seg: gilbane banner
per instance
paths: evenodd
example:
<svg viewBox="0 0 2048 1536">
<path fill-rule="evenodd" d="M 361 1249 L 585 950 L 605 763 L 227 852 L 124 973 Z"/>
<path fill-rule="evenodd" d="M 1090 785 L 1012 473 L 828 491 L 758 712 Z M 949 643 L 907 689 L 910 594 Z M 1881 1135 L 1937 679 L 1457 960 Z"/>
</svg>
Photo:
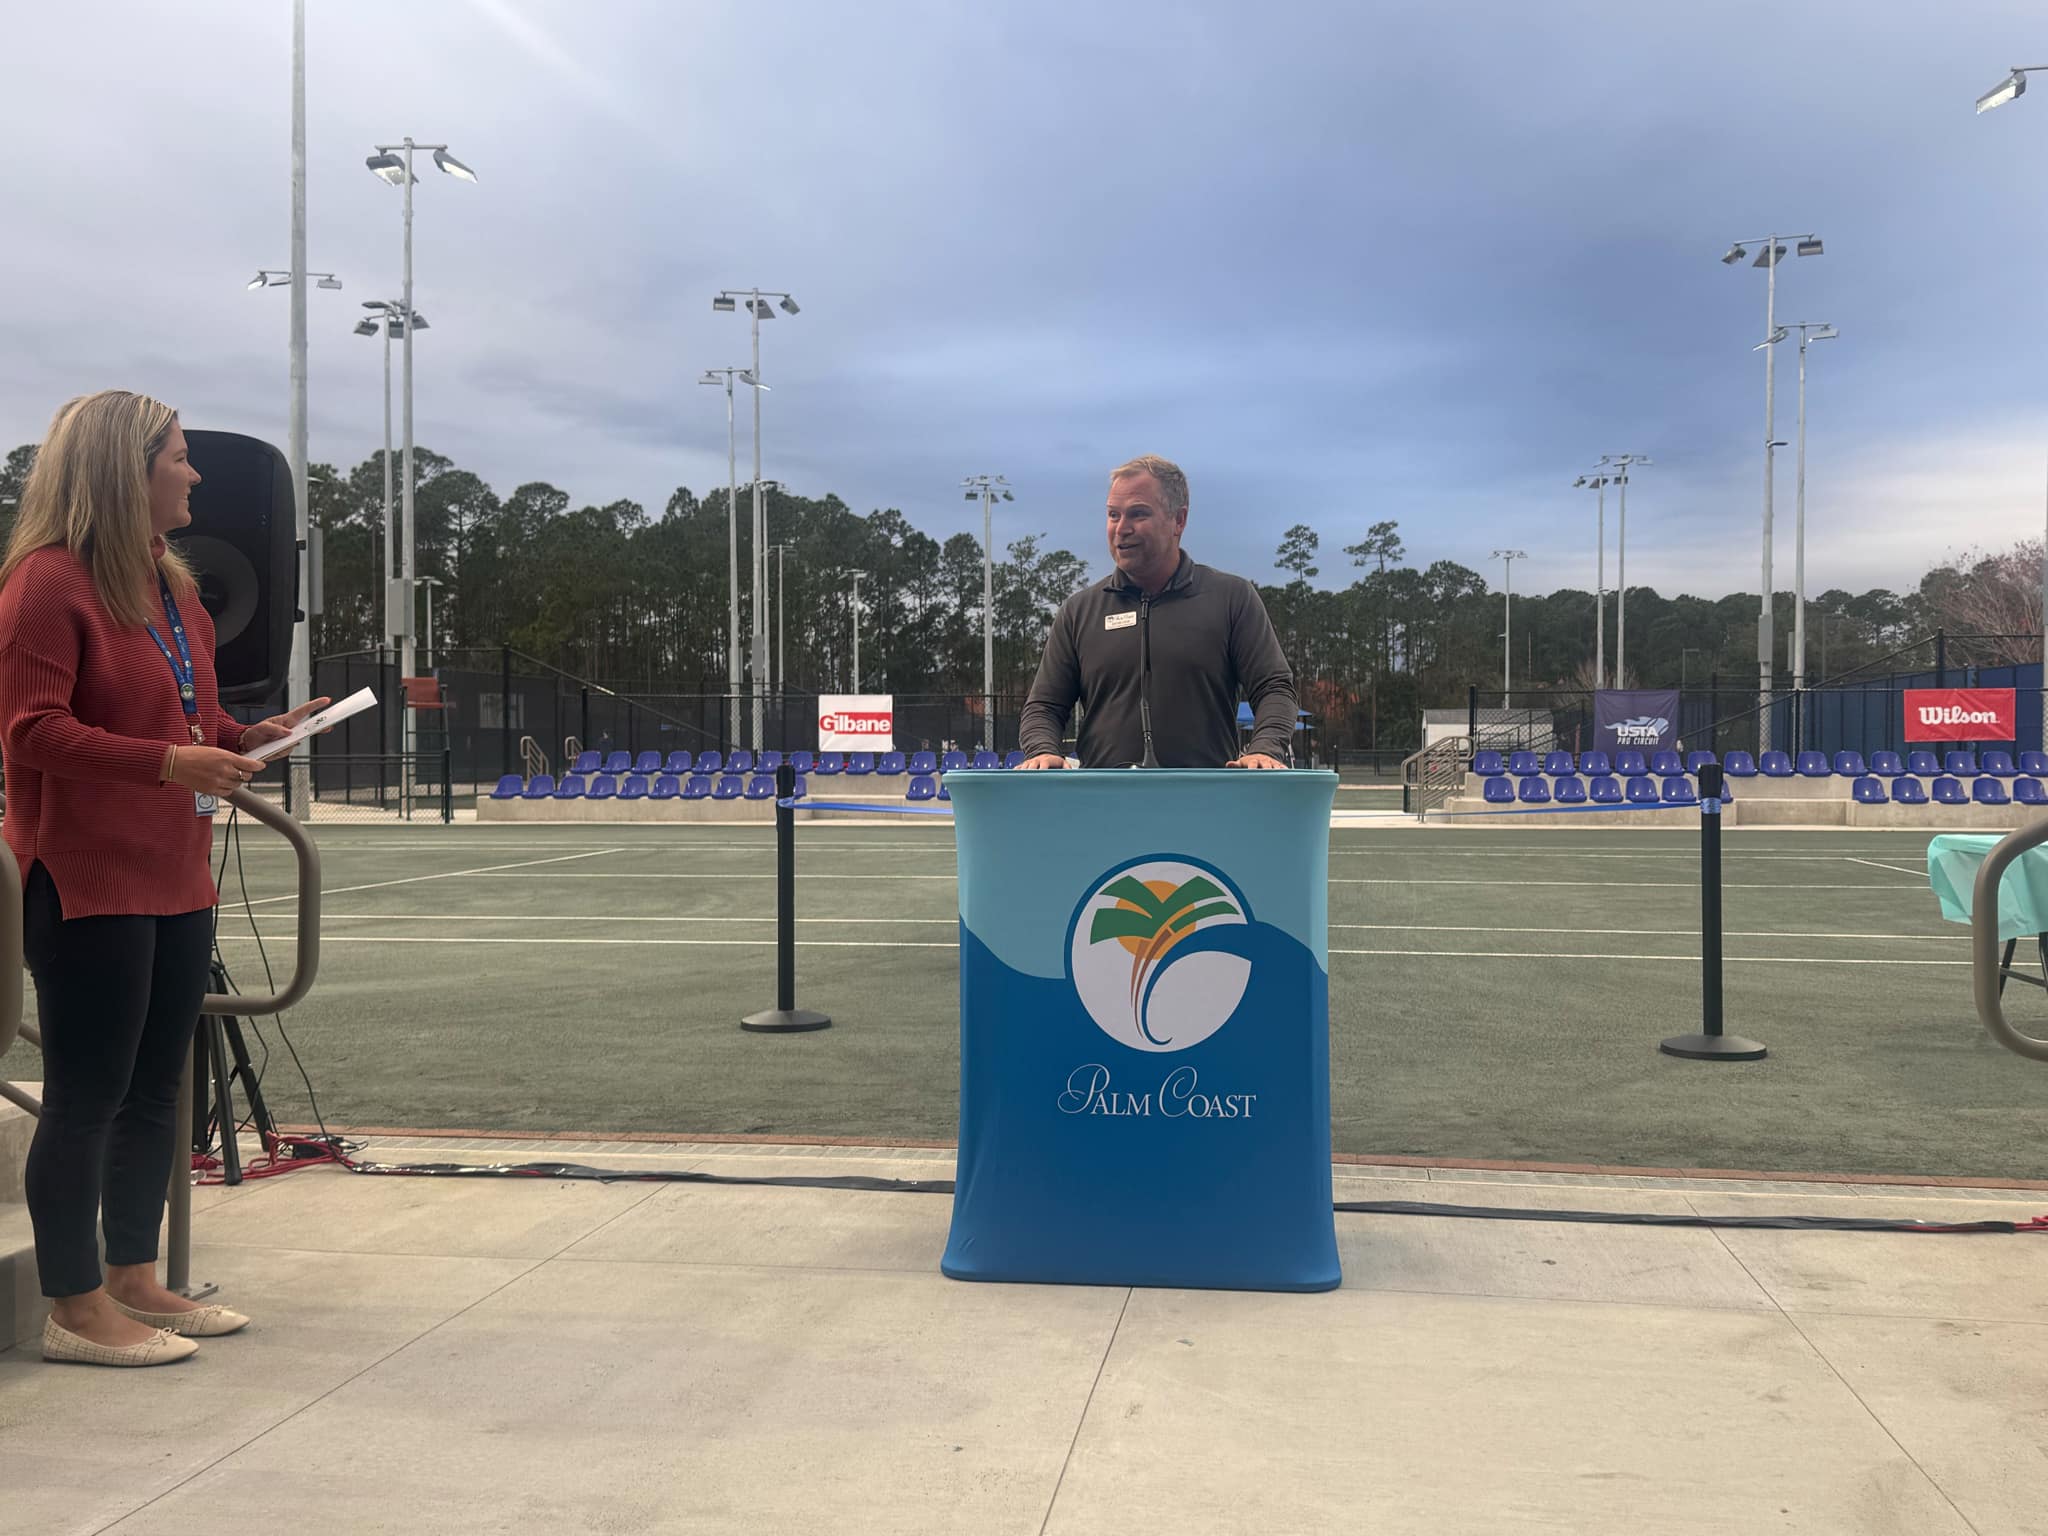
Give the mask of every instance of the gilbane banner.
<svg viewBox="0 0 2048 1536">
<path fill-rule="evenodd" d="M 884 753 L 893 750 L 893 695 L 822 695 L 819 701 L 819 751 Z"/>
</svg>

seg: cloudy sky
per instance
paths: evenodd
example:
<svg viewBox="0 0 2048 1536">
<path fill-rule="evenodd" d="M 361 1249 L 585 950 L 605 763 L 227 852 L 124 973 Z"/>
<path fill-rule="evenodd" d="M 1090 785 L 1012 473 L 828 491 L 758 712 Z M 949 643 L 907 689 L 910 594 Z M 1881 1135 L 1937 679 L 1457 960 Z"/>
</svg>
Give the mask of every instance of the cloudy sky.
<svg viewBox="0 0 2048 1536">
<path fill-rule="evenodd" d="M 1709 6 L 1510 0 L 1005 0 L 749 5 L 712 0 L 308 0 L 309 262 L 347 285 L 309 294 L 312 457 L 352 466 L 381 440 L 379 343 L 350 334 L 362 299 L 398 296 L 401 197 L 362 166 L 377 141 L 445 141 L 481 175 L 474 186 L 426 171 L 416 194 L 417 436 L 500 489 L 543 478 L 590 502 L 724 484 L 724 402 L 697 375 L 747 358 L 747 324 L 708 303 L 726 285 L 790 290 L 803 312 L 765 324 L 766 474 L 865 509 L 894 505 L 935 535 L 980 528 L 959 477 L 1001 471 L 1019 488 L 997 537 L 1042 530 L 1097 564 L 1103 470 L 1141 450 L 1181 460 L 1193 484 L 1192 552 L 1262 578 L 1284 527 L 1306 521 L 1324 538 L 1323 583 L 1348 581 L 1342 549 L 1376 519 L 1398 519 L 1412 556 L 1482 567 L 1502 543 L 1530 551 L 1517 588 L 1592 585 L 1593 503 L 1569 482 L 1605 452 L 1650 454 L 1631 491 L 1629 579 L 1671 591 L 1754 590 L 1759 574 L 1765 273 L 1717 261 L 1731 239 L 1816 230 L 1827 254 L 1780 270 L 1779 319 L 1834 321 L 1842 335 L 1810 353 L 1809 589 L 1911 584 L 1933 559 L 2040 533 L 2048 439 L 2048 87 L 1979 119 L 1971 104 L 2012 65 L 2048 63 L 2048 18 L 2028 0 L 1720 0 Z M 9 11 L 0 200 L 0 447 L 35 439 L 62 398 L 112 384 L 159 394 L 196 424 L 286 440 L 288 297 L 242 285 L 289 258 L 290 6 L 282 0 L 103 1 Z M 1790 585 L 1792 454 L 1780 453 L 1779 586 Z M 1794 435 L 1792 350 L 1779 370 L 1779 437 Z"/>
</svg>

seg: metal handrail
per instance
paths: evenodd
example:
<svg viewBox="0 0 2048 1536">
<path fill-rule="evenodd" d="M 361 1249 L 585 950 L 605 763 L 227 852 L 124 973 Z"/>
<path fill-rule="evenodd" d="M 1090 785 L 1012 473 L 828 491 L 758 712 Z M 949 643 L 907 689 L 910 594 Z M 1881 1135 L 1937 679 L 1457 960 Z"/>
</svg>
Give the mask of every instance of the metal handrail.
<svg viewBox="0 0 2048 1536">
<path fill-rule="evenodd" d="M 2004 872 L 2021 854 L 2048 841 L 2048 820 L 2039 821 L 2013 832 L 1993 846 L 1977 873 L 1973 894 L 1971 936 L 1973 993 L 1979 1018 L 1994 1039 L 2016 1053 L 2034 1060 L 2048 1061 L 2048 1040 L 2024 1034 L 2012 1026 L 2003 1013 L 1999 984 L 2000 974 L 1999 894 Z"/>
<path fill-rule="evenodd" d="M 311 988 L 318 969 L 321 874 L 319 852 L 306 828 L 282 807 L 246 788 L 227 797 L 235 807 L 280 833 L 291 844 L 296 856 L 298 880 L 297 939 L 293 970 L 284 987 L 273 996 L 207 994 L 202 1001 L 201 1014 L 246 1016 L 279 1013 L 299 1003 Z"/>
<path fill-rule="evenodd" d="M 40 1035 L 33 1026 L 23 1026 L 23 886 L 18 864 L 10 848 L 0 842 L 0 1058 L 6 1054 L 18 1034 L 40 1048 Z M 40 1112 L 40 1101 L 12 1083 L 0 1079 L 0 1097 L 37 1116 Z"/>
</svg>

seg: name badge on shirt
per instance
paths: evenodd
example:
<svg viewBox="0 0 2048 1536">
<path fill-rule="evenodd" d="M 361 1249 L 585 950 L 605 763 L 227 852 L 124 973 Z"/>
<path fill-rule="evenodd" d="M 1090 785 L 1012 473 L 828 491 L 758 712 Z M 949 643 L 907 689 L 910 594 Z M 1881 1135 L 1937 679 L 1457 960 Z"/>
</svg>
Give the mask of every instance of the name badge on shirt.
<svg viewBox="0 0 2048 1536">
<path fill-rule="evenodd" d="M 195 814 L 200 817 L 211 817 L 216 814 L 218 803 L 216 797 L 208 794 L 195 794 Z"/>
<path fill-rule="evenodd" d="M 1105 615 L 1104 630 L 1116 630 L 1136 627 L 1138 616 L 1134 610 Z"/>
</svg>

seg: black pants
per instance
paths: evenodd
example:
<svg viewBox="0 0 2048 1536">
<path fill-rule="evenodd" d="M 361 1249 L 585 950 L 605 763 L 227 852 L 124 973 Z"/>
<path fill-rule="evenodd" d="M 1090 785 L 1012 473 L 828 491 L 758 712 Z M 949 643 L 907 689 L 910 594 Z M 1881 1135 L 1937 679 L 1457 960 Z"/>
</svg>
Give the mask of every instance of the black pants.
<svg viewBox="0 0 2048 1536">
<path fill-rule="evenodd" d="M 117 1265 L 154 1262 L 170 1171 L 181 1132 L 174 1124 L 179 1082 L 208 980 L 214 916 L 211 909 L 170 917 L 114 915 L 64 919 L 58 893 L 44 865 L 31 869 L 26 888 L 24 950 L 36 991 L 44 1064 L 42 1111 L 26 1164 L 25 1181 L 43 1293 L 57 1299 L 89 1292 L 102 1284 L 94 1227 L 96 1213 L 103 1216 L 108 1263 Z"/>
</svg>

